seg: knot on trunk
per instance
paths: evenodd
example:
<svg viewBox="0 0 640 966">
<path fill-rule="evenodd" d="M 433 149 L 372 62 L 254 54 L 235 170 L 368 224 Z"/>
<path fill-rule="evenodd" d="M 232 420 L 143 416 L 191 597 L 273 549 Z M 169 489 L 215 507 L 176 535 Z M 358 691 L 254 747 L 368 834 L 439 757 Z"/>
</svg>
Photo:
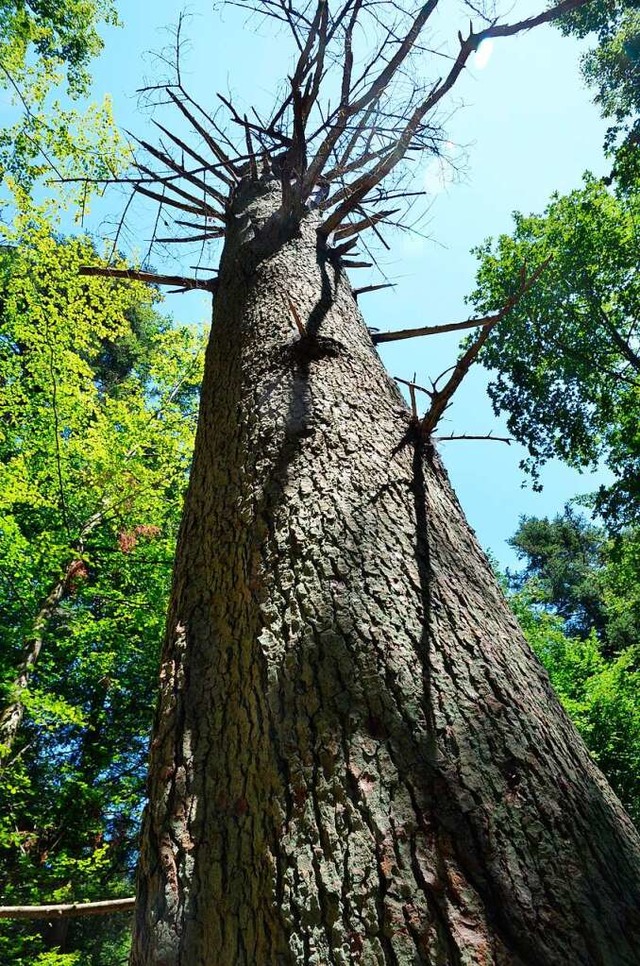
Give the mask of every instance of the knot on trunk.
<svg viewBox="0 0 640 966">
<path fill-rule="evenodd" d="M 294 342 L 287 345 L 285 351 L 288 356 L 298 365 L 304 365 L 314 361 L 319 361 L 326 358 L 335 358 L 347 352 L 346 346 L 334 338 L 317 334 L 312 334 L 307 332 Z"/>
</svg>

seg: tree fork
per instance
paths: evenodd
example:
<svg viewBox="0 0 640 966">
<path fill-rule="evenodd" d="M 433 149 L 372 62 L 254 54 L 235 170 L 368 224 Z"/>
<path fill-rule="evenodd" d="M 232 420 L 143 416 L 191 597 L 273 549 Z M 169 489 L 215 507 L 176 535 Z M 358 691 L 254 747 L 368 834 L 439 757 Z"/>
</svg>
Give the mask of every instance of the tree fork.
<svg viewBox="0 0 640 966">
<path fill-rule="evenodd" d="M 328 258 L 314 212 L 297 221 L 282 211 L 279 182 L 246 180 L 234 192 L 206 363 L 194 463 L 178 545 L 150 763 L 149 796 L 143 831 L 131 966 L 351 963 L 410 964 L 635 964 L 640 943 L 640 840 L 628 817 L 594 765 L 519 630 L 435 455 L 378 358 L 343 270 Z"/>
</svg>

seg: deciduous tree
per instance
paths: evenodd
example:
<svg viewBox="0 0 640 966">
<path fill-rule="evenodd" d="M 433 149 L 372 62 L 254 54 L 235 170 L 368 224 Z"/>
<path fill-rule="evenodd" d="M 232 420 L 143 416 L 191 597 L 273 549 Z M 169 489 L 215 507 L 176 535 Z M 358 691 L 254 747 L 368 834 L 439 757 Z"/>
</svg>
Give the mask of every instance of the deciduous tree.
<svg viewBox="0 0 640 966">
<path fill-rule="evenodd" d="M 86 102 L 90 84 L 89 65 L 104 47 L 99 28 L 118 23 L 113 3 L 109 0 L 62 0 L 58 4 L 42 0 L 5 0 L 0 11 L 0 88 L 6 92 L 0 131 L 0 169 L 6 189 L 8 183 L 20 186 L 13 201 L 25 202 L 26 195 L 43 175 L 62 177 L 80 173 L 97 178 L 114 173 L 122 156 L 121 142 L 111 116 L 111 105 L 107 97 L 101 105 Z M 79 110 L 72 102 L 84 101 Z"/>
<path fill-rule="evenodd" d="M 530 456 L 523 465 L 535 474 L 542 462 L 554 456 L 578 468 L 595 467 L 603 460 L 614 473 L 614 483 L 601 488 L 595 503 L 611 528 L 636 522 L 639 504 L 638 382 L 640 373 L 637 338 L 640 313 L 637 262 L 637 220 L 639 197 L 636 190 L 616 196 L 603 183 L 587 175 L 584 187 L 564 196 L 554 196 L 543 215 L 516 215 L 514 232 L 479 247 L 478 287 L 470 300 L 481 312 L 489 312 L 500 304 L 517 280 L 524 262 L 531 268 L 543 263 L 547 266 L 535 287 L 524 294 L 505 325 L 493 328 L 479 358 L 492 373 L 488 391 L 496 413 L 506 412 L 509 433 L 528 448 Z"/>
<path fill-rule="evenodd" d="M 0 694 L 0 892 L 4 904 L 87 901 L 130 893 L 159 645 L 180 501 L 190 459 L 200 370 L 200 337 L 185 327 L 174 326 L 156 311 L 157 291 L 137 282 L 81 278 L 78 266 L 97 255 L 88 238 L 61 241 L 30 218 L 28 226 L 7 241 L 0 256 L 0 628 Z M 45 948 L 59 950 L 60 962 L 114 965 L 117 947 L 127 946 L 127 922 L 120 919 L 89 928 L 68 919 L 22 926 L 1 922 L 0 960 L 32 966 Z"/>
<path fill-rule="evenodd" d="M 639 668 L 640 613 L 638 587 L 640 549 L 636 532 L 626 531 L 614 541 L 569 507 L 554 519 L 523 518 L 511 542 L 525 566 L 522 571 L 507 574 L 511 601 L 527 639 L 549 672 L 552 683 L 589 748 L 634 819 L 640 820 L 640 711 Z"/>
</svg>

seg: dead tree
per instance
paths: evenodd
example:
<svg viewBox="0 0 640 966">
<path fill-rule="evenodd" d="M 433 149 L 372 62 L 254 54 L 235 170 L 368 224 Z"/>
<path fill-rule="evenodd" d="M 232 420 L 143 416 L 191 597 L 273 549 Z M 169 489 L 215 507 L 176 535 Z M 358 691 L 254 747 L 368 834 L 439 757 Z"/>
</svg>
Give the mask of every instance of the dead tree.
<svg viewBox="0 0 640 966">
<path fill-rule="evenodd" d="M 354 250 L 402 219 L 413 198 L 406 177 L 408 157 L 438 151 L 443 136 L 437 112 L 483 39 L 513 36 L 581 7 L 586 0 L 567 0 L 517 23 L 465 2 L 479 26 L 460 34 L 452 55 L 429 52 L 429 31 L 439 0 L 412 7 L 390 0 L 309 0 L 236 0 L 248 12 L 273 19 L 289 33 L 295 53 L 284 91 L 270 118 L 246 114 L 218 94 L 228 120 L 192 100 L 179 75 L 158 91 L 192 129 L 191 139 L 162 123 L 158 144 L 142 140 L 131 187 L 173 216 L 179 233 L 158 241 L 200 243 L 225 238 L 214 293 L 214 308 L 194 461 L 177 553 L 150 761 L 149 802 L 143 828 L 132 964 L 309 964 L 635 964 L 640 946 L 640 844 L 634 829 L 558 704 L 545 673 L 529 650 L 466 521 L 430 440 L 438 421 L 487 334 L 535 279 L 524 269 L 519 287 L 497 318 L 476 320 L 481 334 L 455 366 L 443 390 L 433 386 L 427 416 L 409 410 L 378 358 L 344 269 L 369 261 Z M 413 63 L 438 64 L 441 74 L 422 86 Z"/>
</svg>

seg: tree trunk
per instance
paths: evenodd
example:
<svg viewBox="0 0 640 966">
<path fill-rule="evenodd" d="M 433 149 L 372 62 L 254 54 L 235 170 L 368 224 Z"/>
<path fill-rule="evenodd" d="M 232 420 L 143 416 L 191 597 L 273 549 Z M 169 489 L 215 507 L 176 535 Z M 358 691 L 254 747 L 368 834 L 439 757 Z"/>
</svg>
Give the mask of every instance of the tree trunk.
<svg viewBox="0 0 640 966">
<path fill-rule="evenodd" d="M 0 713 L 0 770 L 4 766 L 14 746 L 24 715 L 24 693 L 28 686 L 31 673 L 39 658 L 48 624 L 62 601 L 66 598 L 74 577 L 78 571 L 81 561 L 75 557 L 67 566 L 62 576 L 53 586 L 47 596 L 41 604 L 32 626 L 32 631 L 24 644 L 21 664 L 13 683 L 11 700 Z"/>
<path fill-rule="evenodd" d="M 311 212 L 292 224 L 276 213 L 279 185 L 241 186 L 233 201 L 207 358 L 195 458 L 178 548 L 150 767 L 150 801 L 144 825 L 132 962 L 136 966 L 269 966 L 273 964 L 527 964 L 533 966 L 637 963 L 640 946 L 640 842 L 630 821 L 593 763 L 551 690 L 546 674 L 528 648 L 449 485 L 437 454 L 421 440 L 402 398 L 377 357 L 344 273 L 317 237 Z"/>
<path fill-rule="evenodd" d="M 21 663 L 13 683 L 11 700 L 0 713 L 0 771 L 6 765 L 18 735 L 24 716 L 24 693 L 29 685 L 31 673 L 39 658 L 48 626 L 62 601 L 73 591 L 74 579 L 87 573 L 82 559 L 85 538 L 103 521 L 104 515 L 103 511 L 99 511 L 86 520 L 81 528 L 79 537 L 73 545 L 74 552 L 62 575 L 53 585 L 47 596 L 42 602 L 33 622 L 31 633 L 24 643 Z"/>
</svg>

